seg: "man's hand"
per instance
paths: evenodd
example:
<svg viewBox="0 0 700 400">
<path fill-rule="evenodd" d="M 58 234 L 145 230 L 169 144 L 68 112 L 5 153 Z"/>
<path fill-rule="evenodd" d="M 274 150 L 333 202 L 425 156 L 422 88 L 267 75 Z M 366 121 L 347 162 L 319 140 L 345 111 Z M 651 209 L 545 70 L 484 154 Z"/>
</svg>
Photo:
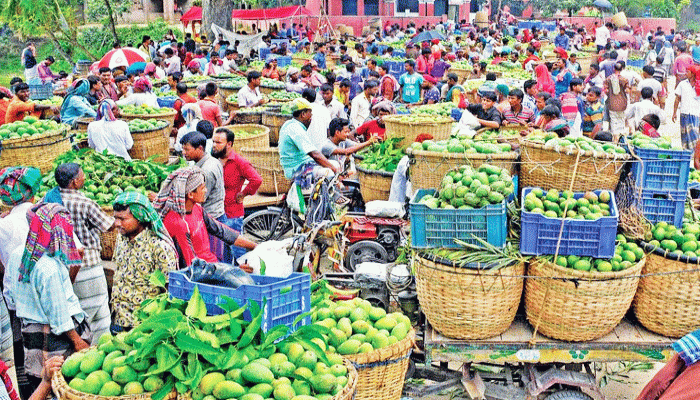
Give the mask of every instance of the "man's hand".
<svg viewBox="0 0 700 400">
<path fill-rule="evenodd" d="M 243 192 L 239 192 L 235 197 L 236 201 L 236 203 L 241 204 L 243 203 L 244 199 L 246 196 Z"/>
<path fill-rule="evenodd" d="M 45 382 L 50 383 L 54 373 L 60 370 L 65 359 L 61 356 L 54 356 L 47 360 L 44 364 L 42 371 L 42 380 Z"/>
<path fill-rule="evenodd" d="M 80 339 L 75 342 L 74 343 L 74 348 L 76 352 L 81 350 L 89 348 L 90 346 L 88 343 L 81 339 Z"/>
<path fill-rule="evenodd" d="M 672 122 L 675 123 L 676 121 L 676 119 L 677 117 L 675 112 L 674 115 L 672 117 Z"/>
</svg>

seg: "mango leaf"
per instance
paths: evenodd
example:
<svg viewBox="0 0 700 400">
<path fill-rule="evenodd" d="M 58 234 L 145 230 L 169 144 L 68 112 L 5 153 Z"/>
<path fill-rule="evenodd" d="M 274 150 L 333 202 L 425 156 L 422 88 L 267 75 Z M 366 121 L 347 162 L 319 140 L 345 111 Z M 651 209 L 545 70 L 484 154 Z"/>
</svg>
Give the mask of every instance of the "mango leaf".
<svg viewBox="0 0 700 400">
<path fill-rule="evenodd" d="M 165 384 L 157 391 L 151 395 L 151 399 L 154 400 L 162 400 L 173 390 L 174 384 L 173 380 L 171 376 L 168 376 L 168 377 Z"/>
<path fill-rule="evenodd" d="M 164 288 L 164 290 L 166 286 L 166 282 L 165 277 L 162 271 L 160 270 L 155 270 L 149 277 L 149 283 L 154 286 Z"/>
<path fill-rule="evenodd" d="M 173 352 L 174 348 L 170 344 L 164 343 L 160 345 L 156 350 L 157 368 L 143 375 L 147 376 L 156 375 L 169 370 L 179 362 L 181 355 L 176 352 L 177 351 Z"/>
<path fill-rule="evenodd" d="M 146 341 L 143 342 L 141 346 L 138 350 L 135 357 L 136 360 L 144 358 L 155 352 L 156 345 L 162 342 L 171 335 L 167 330 L 163 331 L 155 331 L 147 337 Z"/>
<path fill-rule="evenodd" d="M 320 346 L 313 342 L 304 338 L 301 338 L 296 341 L 301 344 L 306 349 L 313 352 L 317 355 L 318 359 L 322 361 L 327 364 L 330 364 L 325 353 Z"/>
<path fill-rule="evenodd" d="M 206 316 L 206 305 L 203 300 L 199 292 L 198 286 L 196 284 L 194 290 L 190 299 L 188 302 L 187 307 L 185 313 L 188 317 L 197 318 L 201 318 Z"/>
<path fill-rule="evenodd" d="M 210 355 L 215 356 L 222 353 L 221 351 L 212 347 L 210 343 L 199 340 L 188 335 L 180 331 L 175 337 L 175 345 L 180 349 L 185 352 L 203 355 Z"/>
<path fill-rule="evenodd" d="M 301 314 L 297 317 L 295 319 L 293 322 L 293 326 L 296 327 L 298 323 L 304 319 L 305 318 L 312 315 L 313 311 L 311 311 Z M 313 310 L 313 307 L 312 308 Z"/>
<path fill-rule="evenodd" d="M 264 261 L 265 260 L 260 259 L 260 275 L 265 276 L 266 274 L 266 265 Z"/>
<path fill-rule="evenodd" d="M 267 332 L 264 336 L 263 342 L 260 348 L 265 348 L 270 345 L 274 343 L 278 339 L 284 337 L 289 332 L 289 328 L 285 325 L 278 325 Z"/>
<path fill-rule="evenodd" d="M 176 389 L 179 394 L 183 394 L 187 392 L 189 388 L 188 387 L 188 386 L 181 382 L 176 382 L 175 385 Z"/>
<path fill-rule="evenodd" d="M 259 305 L 256 301 L 252 300 L 248 300 L 248 307 L 250 311 L 251 315 L 253 319 L 258 316 L 258 315 L 261 311 L 261 309 Z"/>
<path fill-rule="evenodd" d="M 232 368 L 242 360 L 243 354 L 236 349 L 235 346 L 230 346 L 228 349 L 225 359 L 224 357 L 225 363 L 219 368 L 223 370 L 228 370 Z"/>
<path fill-rule="evenodd" d="M 186 377 L 182 367 L 182 364 L 178 364 L 169 370 L 169 371 L 178 381 L 182 381 L 186 380 Z"/>
<path fill-rule="evenodd" d="M 250 344 L 260 330 L 263 315 L 262 311 L 266 305 L 268 299 L 264 299 L 262 308 L 258 312 L 246 329 L 237 345 L 237 349 L 242 349 Z M 257 303 L 253 301 L 253 304 L 250 309 L 257 308 Z"/>
<path fill-rule="evenodd" d="M 135 333 L 160 330 L 167 330 L 171 329 L 173 325 L 181 322 L 185 319 L 183 315 L 179 310 L 171 309 L 151 316 L 138 326 L 131 331 Z"/>
<path fill-rule="evenodd" d="M 222 329 L 215 332 L 216 336 L 221 346 L 237 341 L 242 331 L 241 325 L 232 322 L 232 328 L 235 326 L 233 334 L 229 329 L 229 331 Z"/>
</svg>

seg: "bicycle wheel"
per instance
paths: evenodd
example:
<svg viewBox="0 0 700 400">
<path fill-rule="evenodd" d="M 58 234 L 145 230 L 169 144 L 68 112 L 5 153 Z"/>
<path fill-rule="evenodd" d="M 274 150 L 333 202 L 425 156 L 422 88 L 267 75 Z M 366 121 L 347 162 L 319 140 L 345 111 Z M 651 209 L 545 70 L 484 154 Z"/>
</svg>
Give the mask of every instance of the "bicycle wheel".
<svg viewBox="0 0 700 400">
<path fill-rule="evenodd" d="M 270 240 L 278 240 L 293 228 L 288 216 L 280 210 L 270 210 L 268 209 L 255 212 L 244 219 L 242 227 L 242 233 L 252 237 L 255 241 L 262 242 Z"/>
</svg>

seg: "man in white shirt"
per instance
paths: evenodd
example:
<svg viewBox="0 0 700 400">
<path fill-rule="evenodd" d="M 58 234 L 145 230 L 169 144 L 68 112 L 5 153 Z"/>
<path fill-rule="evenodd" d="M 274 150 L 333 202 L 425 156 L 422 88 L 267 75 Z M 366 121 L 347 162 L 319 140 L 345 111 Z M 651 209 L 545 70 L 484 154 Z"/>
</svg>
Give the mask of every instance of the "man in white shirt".
<svg viewBox="0 0 700 400">
<path fill-rule="evenodd" d="M 612 23 L 608 22 L 603 26 L 598 27 L 595 32 L 595 44 L 597 47 L 597 51 L 599 52 L 604 49 L 607 43 L 611 36 L 610 33 L 610 29 L 612 29 Z"/>
<path fill-rule="evenodd" d="M 372 98 L 376 95 L 378 83 L 376 80 L 369 80 L 364 83 L 364 89 L 361 95 L 359 94 L 352 100 L 351 107 L 350 121 L 355 129 L 361 126 L 370 115 Z"/>
<path fill-rule="evenodd" d="M 241 108 L 247 108 L 256 107 L 266 103 L 266 101 L 262 95 L 259 88 L 261 81 L 261 73 L 257 71 L 250 71 L 247 76 L 248 84 L 239 90 L 237 94 L 239 106 Z"/>
<path fill-rule="evenodd" d="M 124 121 L 116 119 L 115 116 L 119 116 L 119 109 L 114 101 L 107 99 L 101 102 L 98 109 L 97 120 L 88 124 L 87 130 L 89 147 L 95 149 L 99 154 L 106 150 L 111 154 L 113 154 L 128 160 L 132 160 L 128 152 L 133 146 L 133 139 L 130 133 L 128 124 Z"/>
<path fill-rule="evenodd" d="M 179 57 L 174 52 L 172 48 L 168 46 L 164 52 L 167 57 L 164 62 L 166 67 L 165 70 L 165 74 L 168 75 L 174 72 L 181 72 L 181 61 Z"/>
<path fill-rule="evenodd" d="M 331 119 L 329 110 L 322 103 L 316 102 L 316 91 L 310 88 L 306 88 L 302 93 L 302 98 L 306 100 L 311 104 L 312 116 L 310 123 L 307 130 L 308 135 L 311 141 L 318 150 L 321 151 L 322 147 L 328 138 L 328 129 Z"/>
<path fill-rule="evenodd" d="M 329 111 L 331 120 L 338 118 L 347 119 L 347 114 L 345 110 L 343 105 L 334 97 L 334 92 L 332 86 L 328 84 L 323 84 L 320 89 L 321 97 L 316 100 L 325 106 Z"/>
<path fill-rule="evenodd" d="M 244 75 L 240 70 L 237 63 L 238 54 L 236 50 L 230 49 L 225 50 L 225 58 L 223 61 L 223 69 L 225 73 L 229 73 L 241 75 Z"/>
<path fill-rule="evenodd" d="M 700 98 L 696 93 L 695 87 L 696 81 L 696 75 L 692 72 L 696 69 L 692 68 L 687 71 L 687 79 L 680 82 L 677 86 L 675 91 L 676 97 L 672 119 L 674 123 L 677 118 L 677 112 L 680 111 L 680 129 L 682 145 L 684 149 L 691 150 L 695 150 L 695 144 L 698 140 L 700 123 Z"/>
<path fill-rule="evenodd" d="M 642 79 L 637 86 L 640 91 L 646 87 L 651 88 L 653 92 L 653 98 L 658 101 L 658 95 L 662 88 L 662 84 L 657 80 L 653 78 L 654 70 L 654 66 L 648 65 L 643 67 L 642 72 Z"/>
<path fill-rule="evenodd" d="M 652 102 L 653 91 L 650 87 L 646 87 L 641 90 L 642 100 L 627 107 L 625 114 L 628 124 L 634 132 L 638 128 L 643 118 L 647 115 L 652 114 L 658 116 L 661 124 L 664 124 L 666 120 L 665 112 L 658 106 Z"/>
</svg>

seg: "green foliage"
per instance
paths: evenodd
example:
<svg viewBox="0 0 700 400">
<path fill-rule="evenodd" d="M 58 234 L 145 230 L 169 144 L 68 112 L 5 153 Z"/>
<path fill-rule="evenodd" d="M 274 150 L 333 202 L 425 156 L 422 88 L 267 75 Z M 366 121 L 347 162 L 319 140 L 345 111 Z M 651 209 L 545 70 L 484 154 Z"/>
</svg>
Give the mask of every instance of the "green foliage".
<svg viewBox="0 0 700 400">
<path fill-rule="evenodd" d="M 91 22 L 98 22 L 107 25 L 109 22 L 109 17 L 108 10 L 105 3 L 105 0 L 87 0 L 87 12 L 86 19 Z M 111 7 L 114 15 L 115 20 L 129 11 L 133 4 L 133 1 L 125 0 L 110 0 Z"/>
<path fill-rule="evenodd" d="M 644 17 L 648 10 L 650 17 L 657 18 L 677 18 L 681 4 L 683 0 L 679 2 L 672 0 L 611 0 L 611 2 L 618 11 L 624 11 L 627 17 Z"/>
<path fill-rule="evenodd" d="M 572 10 L 577 11 L 581 8 L 585 6 L 591 5 L 593 1 L 591 0 L 577 1 L 579 0 L 532 0 L 531 4 L 532 4 L 534 8 L 538 9 L 542 12 L 543 16 L 551 16 L 555 13 L 560 10 Z"/>
</svg>

